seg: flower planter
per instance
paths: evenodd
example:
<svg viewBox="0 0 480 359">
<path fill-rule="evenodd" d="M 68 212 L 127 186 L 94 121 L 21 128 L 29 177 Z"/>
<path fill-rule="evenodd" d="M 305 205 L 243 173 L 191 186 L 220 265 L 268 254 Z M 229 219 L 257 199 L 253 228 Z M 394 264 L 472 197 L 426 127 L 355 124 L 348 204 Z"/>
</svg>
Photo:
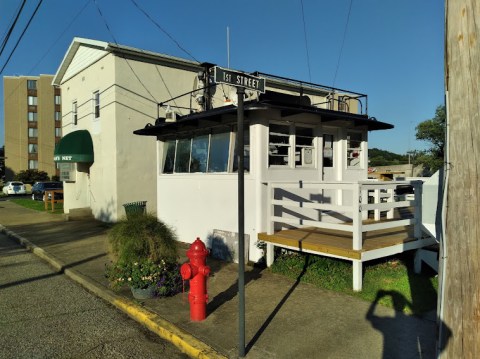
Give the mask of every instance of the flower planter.
<svg viewBox="0 0 480 359">
<path fill-rule="evenodd" d="M 133 295 L 134 298 L 139 299 L 149 299 L 154 297 L 155 295 L 155 285 L 154 287 L 153 285 L 149 287 L 144 289 L 139 288 L 135 288 L 131 287 L 131 291 Z"/>
</svg>

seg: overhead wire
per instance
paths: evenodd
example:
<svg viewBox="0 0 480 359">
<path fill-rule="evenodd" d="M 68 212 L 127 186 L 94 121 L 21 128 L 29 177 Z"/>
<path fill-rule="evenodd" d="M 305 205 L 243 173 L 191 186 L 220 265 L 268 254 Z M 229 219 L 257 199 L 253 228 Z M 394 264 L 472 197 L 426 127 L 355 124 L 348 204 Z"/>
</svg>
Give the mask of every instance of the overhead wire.
<svg viewBox="0 0 480 359">
<path fill-rule="evenodd" d="M 141 8 L 135 0 L 131 0 L 131 1 L 153 24 L 169 38 L 174 42 L 179 49 L 185 53 L 195 61 L 199 63 L 200 63 L 192 54 L 183 47 L 181 46 L 179 42 L 162 27 L 143 9 Z"/>
<path fill-rule="evenodd" d="M 100 16 L 112 38 L 115 44 L 118 46 L 118 43 L 110 28 L 106 19 L 101 11 L 101 10 L 97 2 L 97 0 L 93 0 L 97 10 L 100 15 Z M 143 87 L 156 103 L 158 103 L 158 101 L 149 90 L 142 81 L 134 70 L 133 68 L 126 57 L 121 57 L 124 59 L 134 75 Z"/>
<path fill-rule="evenodd" d="M 40 0 L 35 9 L 28 22 L 17 41 L 15 45 L 2 68 L 0 70 L 0 74 L 4 72 L 3 71 L 8 64 L 10 60 L 18 46 L 23 37 L 30 25 L 35 16 L 39 9 L 43 1 L 44 0 Z"/>
<path fill-rule="evenodd" d="M 333 81 L 332 87 L 335 87 L 335 84 L 339 68 L 344 46 L 348 26 L 352 7 L 353 0 L 350 0 L 349 8 L 348 11 L 347 18 L 344 30 L 342 42 L 338 59 L 334 76 Z"/>
<path fill-rule="evenodd" d="M 5 35 L 1 45 L 0 52 L 0 56 L 1 56 L 10 37 L 15 27 L 19 17 L 22 11 L 25 4 L 26 4 L 26 0 L 24 0 L 17 10 L 16 16 L 15 17 Z"/>
<path fill-rule="evenodd" d="M 310 61 L 308 43 L 307 39 L 306 24 L 305 20 L 304 9 L 303 0 L 300 0 L 301 4 L 302 15 L 303 27 L 305 43 L 307 59 L 307 65 L 308 69 L 309 79 L 310 83 L 312 81 L 311 76 L 311 72 Z"/>
</svg>

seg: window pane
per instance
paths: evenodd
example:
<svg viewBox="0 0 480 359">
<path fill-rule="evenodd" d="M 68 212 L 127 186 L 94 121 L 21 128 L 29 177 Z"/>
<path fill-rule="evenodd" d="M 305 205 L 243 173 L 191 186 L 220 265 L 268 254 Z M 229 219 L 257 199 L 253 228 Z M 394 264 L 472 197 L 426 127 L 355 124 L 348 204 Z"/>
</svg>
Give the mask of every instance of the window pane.
<svg viewBox="0 0 480 359">
<path fill-rule="evenodd" d="M 55 128 L 55 136 L 57 137 L 61 137 L 62 135 L 62 129 L 60 128 Z"/>
<path fill-rule="evenodd" d="M 56 105 L 60 105 L 61 103 L 61 96 L 59 95 L 55 95 L 55 103 Z"/>
<path fill-rule="evenodd" d="M 178 141 L 176 150 L 175 171 L 177 173 L 185 173 L 189 172 L 189 168 L 191 144 L 191 139 L 182 139 Z"/>
<path fill-rule="evenodd" d="M 206 172 L 208 154 L 208 150 L 209 136 L 207 135 L 201 135 L 203 136 L 194 137 L 193 140 L 192 145 L 190 171 L 191 173 L 198 172 Z"/>
<path fill-rule="evenodd" d="M 323 167 L 333 167 L 334 152 L 333 151 L 333 139 L 334 139 L 333 135 L 328 134 L 324 134 L 323 137 Z"/>
<path fill-rule="evenodd" d="M 249 126 L 245 126 L 244 137 L 244 171 L 249 171 L 250 165 L 249 167 L 250 153 L 250 147 L 249 142 L 250 138 L 249 133 Z M 233 168 L 233 172 L 237 172 L 238 170 L 237 141 L 235 141 L 234 159 Z"/>
<path fill-rule="evenodd" d="M 77 115 L 77 102 L 73 102 L 72 105 L 72 121 L 74 125 L 77 125 L 78 118 Z"/>
<path fill-rule="evenodd" d="M 290 146 L 289 141 L 290 135 L 289 126 L 273 124 L 269 124 L 269 166 L 274 165 L 288 165 L 289 154 L 289 150 Z"/>
<path fill-rule="evenodd" d="M 28 112 L 28 121 L 32 122 L 36 122 L 37 120 L 37 113 L 35 112 Z"/>
<path fill-rule="evenodd" d="M 38 148 L 37 146 L 39 145 L 35 144 L 29 144 L 28 147 L 29 153 L 34 154 L 38 152 Z"/>
<path fill-rule="evenodd" d="M 33 90 L 35 90 L 37 88 L 36 83 L 37 85 L 37 81 L 35 80 L 27 80 L 27 88 Z"/>
<path fill-rule="evenodd" d="M 313 166 L 314 146 L 314 141 L 313 128 L 300 127 L 296 127 L 295 132 L 295 162 L 296 166 Z"/>
<path fill-rule="evenodd" d="M 28 105 L 32 106 L 36 106 L 37 104 L 37 97 L 35 96 L 28 96 Z"/>
<path fill-rule="evenodd" d="M 230 132 L 225 133 L 211 134 L 210 147 L 208 168 L 208 172 L 228 172 L 228 164 L 230 141 Z"/>
<path fill-rule="evenodd" d="M 361 162 L 360 159 L 361 155 L 362 137 L 362 133 L 351 132 L 347 132 L 347 166 L 352 167 L 359 167 Z"/>
<path fill-rule="evenodd" d="M 57 111 L 55 111 L 55 121 L 61 121 L 61 112 Z"/>
<path fill-rule="evenodd" d="M 100 95 L 98 91 L 94 93 L 94 114 L 95 118 L 99 118 L 100 116 Z"/>
<path fill-rule="evenodd" d="M 175 152 L 175 148 L 176 142 L 177 141 L 173 140 L 172 141 L 168 141 L 164 143 L 164 150 L 163 173 L 173 173 L 174 168 Z"/>
<path fill-rule="evenodd" d="M 29 137 L 34 138 L 38 137 L 37 136 L 37 132 L 38 133 L 36 128 L 29 128 L 28 131 Z"/>
<path fill-rule="evenodd" d="M 38 161 L 36 160 L 29 160 L 29 169 L 38 169 Z"/>
</svg>

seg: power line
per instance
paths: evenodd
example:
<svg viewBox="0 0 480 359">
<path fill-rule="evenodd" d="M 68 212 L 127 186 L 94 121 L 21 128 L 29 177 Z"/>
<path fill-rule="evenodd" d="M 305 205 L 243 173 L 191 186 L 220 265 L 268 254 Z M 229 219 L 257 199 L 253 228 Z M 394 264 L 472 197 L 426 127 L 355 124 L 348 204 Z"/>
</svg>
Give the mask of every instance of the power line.
<svg viewBox="0 0 480 359">
<path fill-rule="evenodd" d="M 26 2 L 26 0 L 24 0 L 17 11 L 17 13 L 14 19 L 11 24 L 9 29 L 6 33 L 3 41 L 1 47 L 0 52 L 0 56 L 1 56 L 10 37 L 21 13 Z"/>
<path fill-rule="evenodd" d="M 353 0 L 350 0 L 350 1 L 347 18 L 344 30 L 343 36 L 342 43 L 338 59 L 334 77 L 332 87 L 335 87 L 336 77 L 337 79 L 337 74 L 339 69 L 341 57 L 342 57 L 343 49 L 345 41 L 350 16 Z"/>
<path fill-rule="evenodd" d="M 309 81 L 312 82 L 311 75 L 310 61 L 309 52 L 307 38 L 306 25 L 304 13 L 304 9 L 303 0 L 300 0 L 301 4 L 302 14 L 303 26 L 305 43 L 307 58 L 307 62 L 309 77 Z"/>
<path fill-rule="evenodd" d="M 134 75 L 143 87 L 148 93 L 156 103 L 159 103 L 141 80 L 134 70 L 125 56 L 122 56 L 123 60 L 124 59 Z M 106 20 L 97 3 L 97 0 L 93 0 L 98 12 L 99 12 L 100 16 L 112 38 L 115 44 L 118 46 L 118 43 L 115 38 Z"/>
<path fill-rule="evenodd" d="M 43 1 L 44 0 L 40 0 L 38 4 L 30 18 L 27 24 L 22 33 L 17 41 L 8 58 L 4 65 L 0 71 L 0 74 L 4 72 L 3 71 L 9 62 L 25 33 L 36 14 L 39 8 Z"/>
<path fill-rule="evenodd" d="M 172 35 L 171 35 L 164 29 L 146 12 L 141 8 L 135 0 L 131 0 L 134 5 L 159 29 L 176 44 L 176 46 L 194 60 L 194 61 L 199 62 L 192 54 L 180 45 L 178 41 L 174 39 Z"/>
</svg>

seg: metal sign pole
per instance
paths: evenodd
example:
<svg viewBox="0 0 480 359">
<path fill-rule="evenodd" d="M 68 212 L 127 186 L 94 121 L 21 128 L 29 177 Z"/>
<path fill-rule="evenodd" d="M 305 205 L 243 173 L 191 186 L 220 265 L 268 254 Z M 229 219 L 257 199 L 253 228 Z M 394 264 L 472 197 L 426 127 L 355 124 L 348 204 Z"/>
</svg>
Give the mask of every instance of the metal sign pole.
<svg viewBox="0 0 480 359">
<path fill-rule="evenodd" d="M 238 269 L 238 285 L 239 307 L 239 357 L 245 357 L 245 291 L 244 284 L 245 269 L 244 246 L 244 97 L 245 89 L 242 87 L 237 87 L 238 106 L 237 111 L 237 142 L 238 176 L 238 255 L 239 264 Z"/>
</svg>

